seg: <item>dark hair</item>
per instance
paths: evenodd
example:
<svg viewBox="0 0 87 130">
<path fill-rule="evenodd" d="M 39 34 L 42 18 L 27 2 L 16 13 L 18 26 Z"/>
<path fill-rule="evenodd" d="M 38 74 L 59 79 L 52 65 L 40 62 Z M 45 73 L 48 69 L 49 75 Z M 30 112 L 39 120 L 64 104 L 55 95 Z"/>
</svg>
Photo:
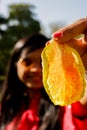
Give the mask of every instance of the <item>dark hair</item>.
<svg viewBox="0 0 87 130">
<path fill-rule="evenodd" d="M 25 110 L 26 110 L 28 106 L 29 102 L 29 96 L 26 95 L 25 97 L 24 93 L 26 92 L 27 87 L 20 81 L 18 77 L 15 63 L 17 62 L 20 57 L 21 53 L 24 48 L 29 48 L 29 52 L 31 52 L 35 50 L 40 48 L 45 47 L 45 44 L 49 39 L 44 36 L 41 34 L 35 34 L 37 35 L 32 35 L 28 37 L 24 38 L 23 39 L 18 41 L 15 45 L 12 52 L 9 64 L 6 75 L 6 78 L 3 85 L 2 89 L 2 93 L 1 108 L 1 123 L 2 121 L 5 125 L 6 124 L 11 121 L 20 110 L 23 105 Z M 51 107 L 55 112 L 54 113 L 55 117 L 53 118 L 55 118 L 58 111 L 54 105 L 53 107 L 53 105 L 49 99 L 49 98 L 44 90 L 44 89 L 41 90 L 43 94 L 40 103 L 39 117 L 41 118 L 40 125 L 41 126 L 43 121 L 42 116 L 42 112 L 45 116 L 46 110 L 47 112 L 49 107 L 49 111 Z M 49 126 L 48 128 L 50 128 L 51 123 L 53 124 L 53 121 L 48 124 L 50 125 Z"/>
</svg>

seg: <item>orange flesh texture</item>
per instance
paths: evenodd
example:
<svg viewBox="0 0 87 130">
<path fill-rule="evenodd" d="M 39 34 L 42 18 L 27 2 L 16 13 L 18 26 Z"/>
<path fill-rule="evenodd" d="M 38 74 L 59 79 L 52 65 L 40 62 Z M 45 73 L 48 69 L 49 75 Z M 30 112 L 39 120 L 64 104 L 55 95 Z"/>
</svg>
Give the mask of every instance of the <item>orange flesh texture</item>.
<svg viewBox="0 0 87 130">
<path fill-rule="evenodd" d="M 42 65 L 43 77 L 43 81 L 44 87 L 47 93 L 52 101 L 55 105 L 62 105 L 60 106 L 68 105 L 78 100 L 84 95 L 85 87 L 85 79 L 84 81 L 85 70 L 79 55 L 75 50 L 71 48 L 64 44 L 59 44 L 52 40 L 51 39 L 51 43 L 45 47 L 41 55 L 42 59 Z"/>
</svg>

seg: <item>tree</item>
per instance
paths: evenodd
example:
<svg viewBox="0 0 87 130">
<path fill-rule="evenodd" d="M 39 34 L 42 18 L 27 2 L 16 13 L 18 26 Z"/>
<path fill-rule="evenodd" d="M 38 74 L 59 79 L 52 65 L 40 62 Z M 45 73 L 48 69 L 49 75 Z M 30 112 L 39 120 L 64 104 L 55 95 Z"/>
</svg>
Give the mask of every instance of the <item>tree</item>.
<svg viewBox="0 0 87 130">
<path fill-rule="evenodd" d="M 9 59 L 10 53 L 12 49 L 12 48 L 17 41 L 18 40 L 21 38 L 22 38 L 30 34 L 33 34 L 39 32 L 41 28 L 40 25 L 39 21 L 37 20 L 36 19 L 36 14 L 33 13 L 33 9 L 36 8 L 32 5 L 24 4 L 11 4 L 13 5 L 9 5 L 8 9 L 9 9 L 8 13 L 8 17 L 7 18 L 1 17 L 0 18 L 0 74 L 4 74 L 6 67 L 7 64 Z M 4 26 L 4 31 L 3 28 L 3 24 Z"/>
<path fill-rule="evenodd" d="M 4 18 L 1 14 L 0 16 L 0 38 L 1 38 L 4 32 L 3 28 L 2 30 L 2 25 L 6 24 L 8 22 L 6 18 Z"/>
</svg>

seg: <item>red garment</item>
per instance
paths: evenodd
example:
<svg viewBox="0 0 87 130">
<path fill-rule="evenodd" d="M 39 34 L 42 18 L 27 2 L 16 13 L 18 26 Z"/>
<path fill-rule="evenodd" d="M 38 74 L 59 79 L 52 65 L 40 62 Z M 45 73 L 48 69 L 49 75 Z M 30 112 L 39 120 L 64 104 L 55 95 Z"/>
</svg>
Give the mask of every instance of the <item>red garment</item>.
<svg viewBox="0 0 87 130">
<path fill-rule="evenodd" d="M 73 103 L 72 105 L 64 107 L 61 107 L 60 120 L 62 126 L 62 130 L 87 130 L 87 107 L 82 106 L 80 103 L 81 102 L 75 102 L 77 103 Z"/>
<path fill-rule="evenodd" d="M 12 122 L 8 124 L 8 127 L 7 125 L 6 130 L 38 130 L 38 127 L 39 119 L 37 115 L 38 113 L 38 107 L 40 96 L 41 95 L 36 95 L 33 100 L 32 100 L 28 110 L 26 111 L 21 115 L 20 114 L 15 118 L 14 118 Z"/>
<path fill-rule="evenodd" d="M 63 107 L 60 108 L 61 112 L 60 110 L 60 121 L 62 126 L 62 130 L 87 130 L 87 108 L 86 108 L 79 103 L 81 102 L 76 102 L 69 106 Z M 13 120 L 6 128 L 6 130 L 14 130 L 13 128 L 17 128 L 15 130 L 38 130 L 38 127 L 39 119 L 37 115 L 38 109 L 39 100 L 39 96 L 35 96 L 35 97 L 31 103 L 30 108 L 29 106 L 29 110 L 28 110 L 22 114 L 21 118 L 20 115 Z"/>
</svg>

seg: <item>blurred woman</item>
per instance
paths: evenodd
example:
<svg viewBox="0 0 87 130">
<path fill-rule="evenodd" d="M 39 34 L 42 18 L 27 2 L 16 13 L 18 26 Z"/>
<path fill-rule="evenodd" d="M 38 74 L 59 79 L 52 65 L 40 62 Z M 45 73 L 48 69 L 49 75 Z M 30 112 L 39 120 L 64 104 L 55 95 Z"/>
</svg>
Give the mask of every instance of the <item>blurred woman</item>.
<svg viewBox="0 0 87 130">
<path fill-rule="evenodd" d="M 6 76 L 5 81 L 3 85 L 2 92 L 1 108 L 0 123 L 0 130 L 58 130 L 59 125 L 58 122 L 58 107 L 53 105 L 46 93 L 43 87 L 42 78 L 41 58 L 41 53 L 43 49 L 45 46 L 45 44 L 49 39 L 44 36 L 41 34 L 35 34 L 37 35 L 32 35 L 26 38 L 19 40 L 14 47 L 13 50 L 10 61 L 8 66 L 8 70 Z"/>
</svg>

